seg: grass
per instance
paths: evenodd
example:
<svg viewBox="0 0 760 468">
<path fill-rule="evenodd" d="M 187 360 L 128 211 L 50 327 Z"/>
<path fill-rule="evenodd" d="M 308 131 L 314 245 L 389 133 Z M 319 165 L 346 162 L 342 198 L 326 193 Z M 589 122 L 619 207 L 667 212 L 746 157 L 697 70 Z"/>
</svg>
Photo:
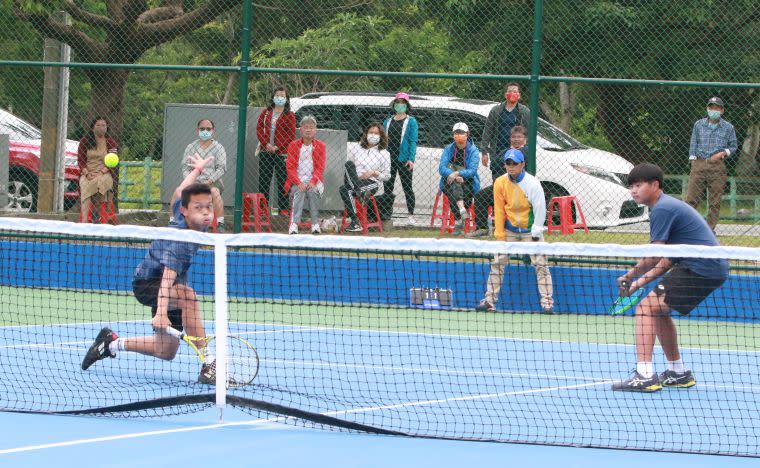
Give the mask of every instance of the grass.
<svg viewBox="0 0 760 468">
<path fill-rule="evenodd" d="M 128 181 L 134 183 L 127 186 L 126 196 L 123 191 L 120 194 L 121 198 L 129 198 L 142 200 L 144 197 L 144 169 L 142 165 L 136 166 L 126 166 L 126 176 L 120 182 Z M 161 182 L 161 167 L 151 167 L 151 180 L 149 200 L 160 200 Z M 131 209 L 146 209 L 142 202 L 120 202 L 120 208 Z M 161 202 L 148 205 L 148 209 L 161 209 Z"/>
</svg>

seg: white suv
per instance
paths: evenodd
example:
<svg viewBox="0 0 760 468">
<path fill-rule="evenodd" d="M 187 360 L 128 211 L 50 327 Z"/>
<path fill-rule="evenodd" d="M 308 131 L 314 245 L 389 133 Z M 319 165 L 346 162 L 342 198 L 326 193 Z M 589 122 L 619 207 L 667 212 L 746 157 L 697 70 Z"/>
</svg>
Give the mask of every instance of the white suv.
<svg viewBox="0 0 760 468">
<path fill-rule="evenodd" d="M 647 214 L 645 207 L 637 205 L 631 197 L 626 184 L 627 175 L 633 165 L 622 157 L 605 151 L 585 146 L 563 131 L 539 118 L 538 129 L 537 174 L 548 198 L 572 194 L 577 196 L 589 227 L 601 228 L 646 220 Z M 439 183 L 438 164 L 443 147 L 451 141 L 453 123 L 461 121 L 467 123 L 474 141 L 479 145 L 488 113 L 496 102 L 426 94 L 411 94 L 410 98 L 411 112 L 420 125 L 413 180 L 413 187 L 416 198 L 416 213 L 431 213 Z M 390 104 L 394 97 L 394 93 L 338 92 L 334 93 L 310 93 L 298 98 L 291 98 L 291 107 L 298 117 L 309 114 L 316 116 L 319 127 L 347 131 L 349 142 L 356 142 L 367 124 L 374 121 L 381 123 L 391 114 Z M 405 213 L 403 193 L 398 179 L 394 191 L 396 195 L 394 213 Z M 482 165 L 478 168 L 482 188 L 492 184 L 490 170 Z"/>
</svg>

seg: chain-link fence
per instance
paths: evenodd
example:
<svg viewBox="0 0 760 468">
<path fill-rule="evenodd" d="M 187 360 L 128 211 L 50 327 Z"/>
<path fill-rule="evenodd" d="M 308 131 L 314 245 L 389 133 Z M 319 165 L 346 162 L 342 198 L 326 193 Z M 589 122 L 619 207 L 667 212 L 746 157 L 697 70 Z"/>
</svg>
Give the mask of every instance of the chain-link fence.
<svg viewBox="0 0 760 468">
<path fill-rule="evenodd" d="M 340 225 L 344 205 L 372 199 L 352 195 L 373 191 L 381 217 L 390 218 L 394 235 L 439 236 L 444 194 L 477 205 L 466 231 L 488 232 L 492 180 L 506 171 L 502 154 L 512 146 L 523 147 L 528 168 L 539 177 L 547 200 L 573 195 L 580 202 L 566 210 L 579 223 L 581 210 L 590 231 L 562 229 L 548 240 L 631 243 L 648 241 L 648 211 L 631 199 L 626 176 L 635 163 L 656 162 L 665 172 L 665 192 L 690 201 L 705 214 L 724 244 L 760 246 L 760 117 L 760 55 L 760 11 L 753 1 L 555 1 L 437 1 L 275 0 L 251 4 L 243 0 L 168 0 L 152 2 L 3 0 L 0 36 L 5 58 L 0 64 L 0 135 L 8 135 L 6 152 L 0 136 L 0 168 L 7 154 L 7 188 L 0 198 L 6 212 L 80 220 L 109 221 L 112 200 L 120 223 L 165 224 L 173 191 L 187 171 L 186 157 L 196 153 L 216 159 L 200 179 L 215 186 L 216 215 L 231 232 L 234 219 L 250 222 L 251 193 L 265 193 L 274 230 L 287 231 L 293 219 L 287 165 L 289 144 L 300 137 L 301 119 L 310 114 L 317 122 L 316 138 L 325 142 L 325 163 L 320 185 L 320 225 L 334 216 Z M 471 144 L 458 152 L 451 147 L 456 122 L 467 123 Z M 292 151 L 291 179 L 301 180 L 321 169 L 298 167 L 302 144 Z M 388 153 L 374 150 L 367 137 L 368 133 L 381 133 Z M 104 155 L 115 151 L 121 160 L 116 168 L 105 167 Z M 562 222 L 560 203 L 550 203 L 552 224 Z M 344 176 L 349 156 L 357 168 L 358 181 Z M 514 126 L 525 126 L 525 143 L 511 133 Z M 707 121 L 708 108 L 723 111 L 722 117 Z M 457 169 L 463 183 L 447 177 Z M 301 220 L 309 225 L 308 205 Z M 722 101 L 709 107 L 713 95 Z"/>
</svg>

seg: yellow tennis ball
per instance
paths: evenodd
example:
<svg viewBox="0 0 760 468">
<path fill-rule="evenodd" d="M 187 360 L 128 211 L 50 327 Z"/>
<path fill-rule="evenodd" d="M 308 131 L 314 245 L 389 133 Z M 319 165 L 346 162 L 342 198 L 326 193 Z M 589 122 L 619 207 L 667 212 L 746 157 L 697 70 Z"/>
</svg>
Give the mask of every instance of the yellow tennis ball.
<svg viewBox="0 0 760 468">
<path fill-rule="evenodd" d="M 119 162 L 119 158 L 117 154 L 113 153 L 109 153 L 105 155 L 104 159 L 104 163 L 107 167 L 112 168 L 117 166 Z"/>
</svg>

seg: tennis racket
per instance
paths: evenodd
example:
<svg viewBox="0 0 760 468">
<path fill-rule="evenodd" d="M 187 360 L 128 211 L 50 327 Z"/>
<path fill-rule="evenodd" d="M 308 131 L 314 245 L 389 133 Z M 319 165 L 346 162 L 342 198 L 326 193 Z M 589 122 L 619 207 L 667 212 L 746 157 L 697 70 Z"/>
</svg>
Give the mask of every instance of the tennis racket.
<svg viewBox="0 0 760 468">
<path fill-rule="evenodd" d="M 259 371 L 259 359 L 257 351 L 249 342 L 240 336 L 228 335 L 227 360 L 227 377 L 228 387 L 237 388 L 246 386 L 252 383 Z M 194 351 L 203 365 L 215 369 L 216 343 L 215 334 L 205 337 L 195 337 L 179 331 L 172 327 L 167 327 L 166 333 L 183 341 Z"/>
<path fill-rule="evenodd" d="M 615 301 L 608 311 L 608 315 L 623 315 L 625 312 L 634 307 L 642 300 L 644 289 L 640 288 L 629 295 L 620 295 Z M 630 285 L 628 282 L 622 282 L 619 288 L 627 290 Z"/>
</svg>

